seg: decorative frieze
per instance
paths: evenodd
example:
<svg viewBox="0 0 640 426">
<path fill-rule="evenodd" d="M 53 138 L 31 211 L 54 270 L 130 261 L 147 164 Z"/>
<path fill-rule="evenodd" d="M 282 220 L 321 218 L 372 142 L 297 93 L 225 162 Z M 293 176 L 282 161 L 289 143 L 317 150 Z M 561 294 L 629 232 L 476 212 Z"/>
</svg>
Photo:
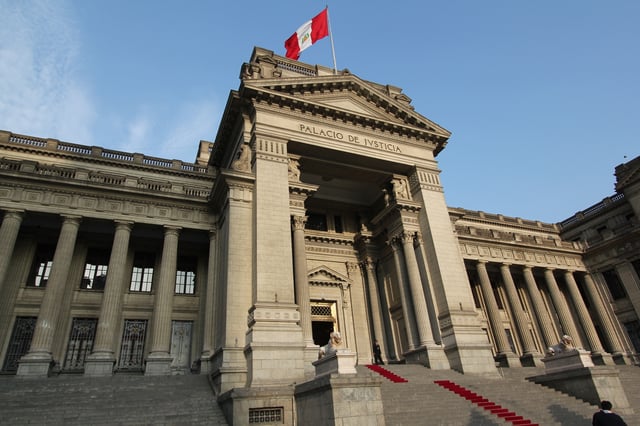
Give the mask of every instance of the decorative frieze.
<svg viewBox="0 0 640 426">
<path fill-rule="evenodd" d="M 539 266 L 558 267 L 566 268 L 570 266 L 580 270 L 585 268 L 579 257 L 568 255 L 543 253 L 530 250 L 519 250 L 511 248 L 474 244 L 467 242 L 461 242 L 460 247 L 461 253 L 464 258 L 472 258 L 478 260 L 497 261 L 515 264 L 523 264 Z"/>
<path fill-rule="evenodd" d="M 198 207 L 194 206 L 180 205 L 167 203 L 161 204 L 156 201 L 152 202 L 144 202 L 140 197 L 134 200 L 121 197 L 109 196 L 105 193 L 98 196 L 94 196 L 65 191 L 52 191 L 48 188 L 39 188 L 33 187 L 27 188 L 1 187 L 0 192 L 0 203 L 4 202 L 19 203 L 26 210 L 66 213 L 73 211 L 77 214 L 90 217 L 102 217 L 105 212 L 130 217 L 135 215 L 137 222 L 151 222 L 155 219 L 188 221 L 195 225 L 199 223 L 207 227 L 210 220 L 210 213 L 204 204 Z"/>
</svg>

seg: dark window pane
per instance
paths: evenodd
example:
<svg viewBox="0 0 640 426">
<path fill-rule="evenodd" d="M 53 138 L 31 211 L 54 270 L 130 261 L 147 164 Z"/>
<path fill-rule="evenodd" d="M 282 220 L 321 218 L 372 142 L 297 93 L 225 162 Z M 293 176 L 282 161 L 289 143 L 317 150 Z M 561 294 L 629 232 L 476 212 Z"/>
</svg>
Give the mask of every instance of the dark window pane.
<svg viewBox="0 0 640 426">
<path fill-rule="evenodd" d="M 310 230 L 327 231 L 328 229 L 327 224 L 327 220 L 326 215 L 322 214 L 314 213 L 308 213 L 307 220 L 305 228 Z"/>
</svg>

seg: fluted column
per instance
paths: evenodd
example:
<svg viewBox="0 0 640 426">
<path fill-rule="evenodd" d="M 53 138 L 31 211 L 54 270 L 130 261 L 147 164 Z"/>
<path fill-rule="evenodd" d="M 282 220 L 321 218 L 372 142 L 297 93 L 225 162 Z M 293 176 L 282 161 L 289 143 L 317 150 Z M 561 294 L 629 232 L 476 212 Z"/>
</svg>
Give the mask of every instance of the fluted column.
<svg viewBox="0 0 640 426">
<path fill-rule="evenodd" d="M 570 295 L 577 312 L 577 314 L 590 346 L 590 350 L 595 354 L 600 354 L 605 352 L 603 348 L 585 304 L 579 290 L 572 271 L 566 270 L 564 274 L 565 281 Z"/>
<path fill-rule="evenodd" d="M 541 331 L 545 346 L 546 347 L 550 347 L 558 342 L 558 336 L 556 336 L 551 320 L 550 316 L 543 301 L 532 271 L 532 268 L 528 266 L 523 266 L 523 273 L 527 287 L 528 294 L 531 301 L 534 313 Z"/>
<path fill-rule="evenodd" d="M 528 323 L 519 297 L 518 296 L 516 287 L 512 277 L 509 264 L 501 264 L 500 268 L 511 311 L 514 316 L 514 321 L 523 346 L 523 355 L 527 355 L 537 353 L 534 341 L 529 331 Z"/>
<path fill-rule="evenodd" d="M 485 261 L 478 261 L 476 266 L 481 286 L 482 295 L 484 300 L 490 327 L 491 327 L 496 343 L 498 355 L 513 353 L 510 347 L 502 322 L 497 303 L 494 296 L 493 290 L 487 270 Z"/>
<path fill-rule="evenodd" d="M 165 226 L 163 249 L 158 283 L 154 301 L 154 306 L 150 352 L 147 361 L 145 375 L 156 375 L 169 374 L 172 358 L 170 354 L 172 315 L 177 263 L 177 253 L 180 228 L 176 227 Z"/>
<path fill-rule="evenodd" d="M 603 332 L 604 337 L 613 354 L 621 354 L 623 350 L 614 328 L 614 326 L 608 314 L 603 300 L 598 292 L 594 281 L 590 274 L 585 274 L 584 278 L 585 288 L 594 308 Z"/>
<path fill-rule="evenodd" d="M 397 273 L 397 277 L 403 311 L 403 318 L 407 335 L 409 350 L 413 350 L 416 348 L 415 341 L 416 332 L 413 317 L 413 310 L 408 298 L 403 271 L 403 262 L 401 258 L 400 244 L 396 238 L 392 238 L 389 243 L 392 248 L 394 258 L 394 262 Z"/>
<path fill-rule="evenodd" d="M 294 270 L 295 292 L 295 300 L 300 312 L 300 320 L 303 333 L 303 338 L 306 346 L 314 346 L 313 341 L 310 298 L 308 284 L 308 272 L 304 234 L 304 229 L 307 218 L 306 216 L 292 216 L 293 246 Z"/>
<path fill-rule="evenodd" d="M 559 318 L 564 334 L 567 334 L 572 337 L 577 347 L 580 341 L 580 337 L 565 300 L 559 288 L 552 269 L 548 268 L 544 271 L 546 283 L 549 289 L 550 295 Z"/>
<path fill-rule="evenodd" d="M 414 235 L 405 231 L 400 237 L 403 245 L 405 261 L 408 275 L 409 285 L 412 297 L 414 312 L 415 312 L 419 341 L 421 346 L 433 345 L 435 342 L 432 334 L 430 320 L 428 314 L 426 302 L 414 249 Z"/>
<path fill-rule="evenodd" d="M 8 268 L 10 263 L 20 227 L 23 217 L 24 212 L 15 210 L 6 210 L 3 217 L 2 224 L 0 227 L 0 295 Z"/>
<path fill-rule="evenodd" d="M 85 365 L 85 375 L 94 376 L 111 375 L 115 361 L 115 351 L 117 346 L 116 335 L 118 330 L 126 279 L 126 271 L 125 267 L 128 255 L 129 243 L 133 222 L 125 221 L 116 221 L 115 233 L 107 271 L 107 275 L 96 333 L 95 341 L 92 353 L 87 359 Z"/>
<path fill-rule="evenodd" d="M 217 265 L 217 230 L 214 229 L 209 232 L 209 248 L 206 285 L 204 297 L 205 299 L 204 305 L 203 344 L 201 356 L 201 374 L 209 374 L 209 361 L 214 352 L 214 341 L 215 327 L 214 320 L 216 283 Z"/>
<path fill-rule="evenodd" d="M 382 324 L 380 302 L 378 292 L 377 278 L 375 272 L 375 265 L 373 261 L 370 257 L 368 257 L 363 263 L 366 273 L 370 307 L 374 334 L 374 341 L 376 338 L 379 342 L 383 352 L 383 357 L 385 357 L 385 351 L 383 341 L 383 328 Z"/>
<path fill-rule="evenodd" d="M 47 376 L 50 364 L 53 360 L 52 353 L 52 346 L 63 298 L 77 236 L 81 220 L 80 216 L 63 216 L 63 222 L 55 251 L 51 269 L 41 306 L 29 351 L 19 362 L 18 375 Z"/>
</svg>

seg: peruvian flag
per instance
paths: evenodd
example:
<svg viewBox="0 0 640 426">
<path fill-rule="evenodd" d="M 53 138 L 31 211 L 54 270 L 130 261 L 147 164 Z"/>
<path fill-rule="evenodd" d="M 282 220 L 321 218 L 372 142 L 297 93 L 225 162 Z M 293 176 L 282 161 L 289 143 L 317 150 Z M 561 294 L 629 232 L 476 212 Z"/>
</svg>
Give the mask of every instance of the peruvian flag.
<svg viewBox="0 0 640 426">
<path fill-rule="evenodd" d="M 327 10 L 326 8 L 312 19 L 306 22 L 290 37 L 285 41 L 286 57 L 296 60 L 299 58 L 301 52 L 319 40 L 329 35 Z"/>
</svg>

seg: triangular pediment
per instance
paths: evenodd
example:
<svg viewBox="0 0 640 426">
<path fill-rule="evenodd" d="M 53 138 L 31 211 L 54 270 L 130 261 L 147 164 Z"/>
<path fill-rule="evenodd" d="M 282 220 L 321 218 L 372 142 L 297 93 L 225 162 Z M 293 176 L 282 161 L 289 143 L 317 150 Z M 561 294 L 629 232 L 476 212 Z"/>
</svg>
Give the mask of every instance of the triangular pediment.
<svg viewBox="0 0 640 426">
<path fill-rule="evenodd" d="M 402 92 L 401 88 L 390 85 L 384 85 L 361 79 L 347 70 L 335 71 L 319 66 L 313 66 L 276 55 L 272 51 L 256 48 L 249 63 L 244 64 L 241 76 L 244 95 L 263 95 L 271 102 L 290 105 L 317 114 L 324 108 L 323 114 L 332 109 L 337 118 L 344 119 L 362 117 L 373 120 L 379 120 L 381 126 L 410 129 L 414 131 L 423 131 L 444 140 L 450 136 L 450 132 L 427 118 L 416 112 L 411 104 L 411 98 Z"/>
<path fill-rule="evenodd" d="M 349 283 L 349 279 L 345 276 L 330 268 L 324 265 L 322 265 L 313 269 L 308 272 L 308 280 L 309 284 L 316 285 L 326 285 L 341 286 Z"/>
</svg>

